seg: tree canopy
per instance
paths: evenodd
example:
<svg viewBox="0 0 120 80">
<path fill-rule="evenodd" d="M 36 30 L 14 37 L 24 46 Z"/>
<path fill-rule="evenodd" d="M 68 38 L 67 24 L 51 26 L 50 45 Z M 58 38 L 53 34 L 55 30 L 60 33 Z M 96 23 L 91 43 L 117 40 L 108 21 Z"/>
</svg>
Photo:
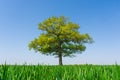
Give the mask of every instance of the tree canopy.
<svg viewBox="0 0 120 80">
<path fill-rule="evenodd" d="M 81 34 L 78 29 L 81 27 L 77 24 L 70 21 L 69 20 L 69 19 L 63 16 L 58 17 L 54 16 L 52 17 L 51 17 L 43 21 L 44 22 L 39 23 L 38 28 L 39 30 L 43 32 L 39 37 L 34 39 L 34 40 L 29 43 L 29 49 L 33 49 L 37 52 L 40 52 L 41 54 L 50 55 L 54 55 L 58 57 L 59 59 L 59 64 L 62 65 L 62 55 L 63 57 L 70 56 L 68 57 L 75 56 L 72 54 L 76 53 L 80 53 L 86 49 L 85 43 L 92 43 L 93 41 L 93 39 L 88 35 L 90 34 L 84 33 L 86 34 Z"/>
</svg>

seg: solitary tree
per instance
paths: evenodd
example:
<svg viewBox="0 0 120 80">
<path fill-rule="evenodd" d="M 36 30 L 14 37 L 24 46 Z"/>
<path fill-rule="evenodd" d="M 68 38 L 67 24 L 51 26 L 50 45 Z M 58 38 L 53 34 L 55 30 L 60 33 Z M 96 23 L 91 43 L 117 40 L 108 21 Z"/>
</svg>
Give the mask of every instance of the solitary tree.
<svg viewBox="0 0 120 80">
<path fill-rule="evenodd" d="M 75 56 L 72 54 L 76 53 L 80 53 L 86 49 L 85 44 L 86 43 L 91 43 L 93 41 L 91 37 L 87 34 L 83 34 L 79 33 L 78 29 L 81 27 L 79 25 L 72 22 L 68 20 L 69 19 L 63 16 L 57 17 L 53 16 L 55 17 L 51 17 L 39 24 L 38 27 L 39 30 L 43 31 L 43 32 L 39 37 L 34 39 L 34 40 L 29 43 L 29 48 L 30 50 L 33 49 L 37 52 L 40 52 L 41 54 L 50 55 L 54 55 L 59 58 L 59 65 L 63 65 L 62 60 L 62 56 L 64 57 L 68 56 L 70 57 Z"/>
</svg>

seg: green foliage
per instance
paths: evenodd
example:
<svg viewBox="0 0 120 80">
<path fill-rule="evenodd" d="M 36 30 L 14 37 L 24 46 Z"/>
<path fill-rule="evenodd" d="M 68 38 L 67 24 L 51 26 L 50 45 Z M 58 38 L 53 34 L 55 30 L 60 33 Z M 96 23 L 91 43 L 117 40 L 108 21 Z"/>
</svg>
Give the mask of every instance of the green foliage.
<svg viewBox="0 0 120 80">
<path fill-rule="evenodd" d="M 5 80 L 120 80 L 120 65 L 70 65 L 58 66 L 42 65 L 0 65 L 0 79 Z"/>
<path fill-rule="evenodd" d="M 38 28 L 40 28 L 38 29 L 44 32 L 37 38 L 30 42 L 29 47 L 29 49 L 34 49 L 37 53 L 37 51 L 43 53 L 41 54 L 52 55 L 57 55 L 58 57 L 58 51 L 61 50 L 62 54 L 62 56 L 72 56 L 73 53 L 80 52 L 84 51 L 86 49 L 85 44 L 86 43 L 92 43 L 93 41 L 91 37 L 87 34 L 83 34 L 79 33 L 78 29 L 81 27 L 79 25 L 69 21 L 68 18 L 63 17 L 65 16 L 61 16 L 59 17 L 53 17 L 49 18 L 46 20 L 40 23 Z"/>
</svg>

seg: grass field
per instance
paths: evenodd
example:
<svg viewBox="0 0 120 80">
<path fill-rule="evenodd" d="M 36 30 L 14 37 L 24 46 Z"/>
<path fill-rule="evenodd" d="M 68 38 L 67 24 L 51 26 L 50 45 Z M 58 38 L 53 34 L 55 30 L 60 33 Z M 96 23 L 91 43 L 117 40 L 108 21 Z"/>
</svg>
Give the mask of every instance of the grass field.
<svg viewBox="0 0 120 80">
<path fill-rule="evenodd" d="M 3 80 L 120 80 L 120 66 L 118 65 L 91 65 L 85 64 L 87 65 L 67 65 L 61 66 L 53 65 L 55 66 L 45 65 L 0 65 L 0 79 Z"/>
</svg>

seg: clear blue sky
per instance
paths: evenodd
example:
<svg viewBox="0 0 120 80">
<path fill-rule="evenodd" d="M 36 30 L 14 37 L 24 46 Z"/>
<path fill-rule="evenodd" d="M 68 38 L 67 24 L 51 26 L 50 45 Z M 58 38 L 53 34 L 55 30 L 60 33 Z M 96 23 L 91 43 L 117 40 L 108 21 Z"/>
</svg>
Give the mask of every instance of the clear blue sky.
<svg viewBox="0 0 120 80">
<path fill-rule="evenodd" d="M 83 33 L 89 33 L 93 38 L 95 42 L 95 43 L 88 45 L 86 45 L 87 47 L 86 51 L 81 54 L 76 55 L 76 57 L 72 58 L 67 57 L 63 59 L 63 64 L 86 64 L 84 63 L 93 64 L 114 64 L 116 61 L 119 65 L 120 63 L 120 0 L 0 0 L 0 64 L 2 64 L 6 61 L 9 64 L 13 64 L 17 63 L 18 64 L 22 64 L 26 62 L 28 64 L 35 64 L 39 63 L 42 64 L 58 64 L 58 58 L 54 58 L 54 56 L 47 56 L 36 53 L 33 50 L 31 51 L 28 50 L 28 43 L 35 38 L 39 36 L 41 32 L 38 29 L 38 24 L 49 17 L 54 16 L 60 16 L 62 15 L 70 18 L 70 20 L 81 25 L 80 32 Z"/>
</svg>

